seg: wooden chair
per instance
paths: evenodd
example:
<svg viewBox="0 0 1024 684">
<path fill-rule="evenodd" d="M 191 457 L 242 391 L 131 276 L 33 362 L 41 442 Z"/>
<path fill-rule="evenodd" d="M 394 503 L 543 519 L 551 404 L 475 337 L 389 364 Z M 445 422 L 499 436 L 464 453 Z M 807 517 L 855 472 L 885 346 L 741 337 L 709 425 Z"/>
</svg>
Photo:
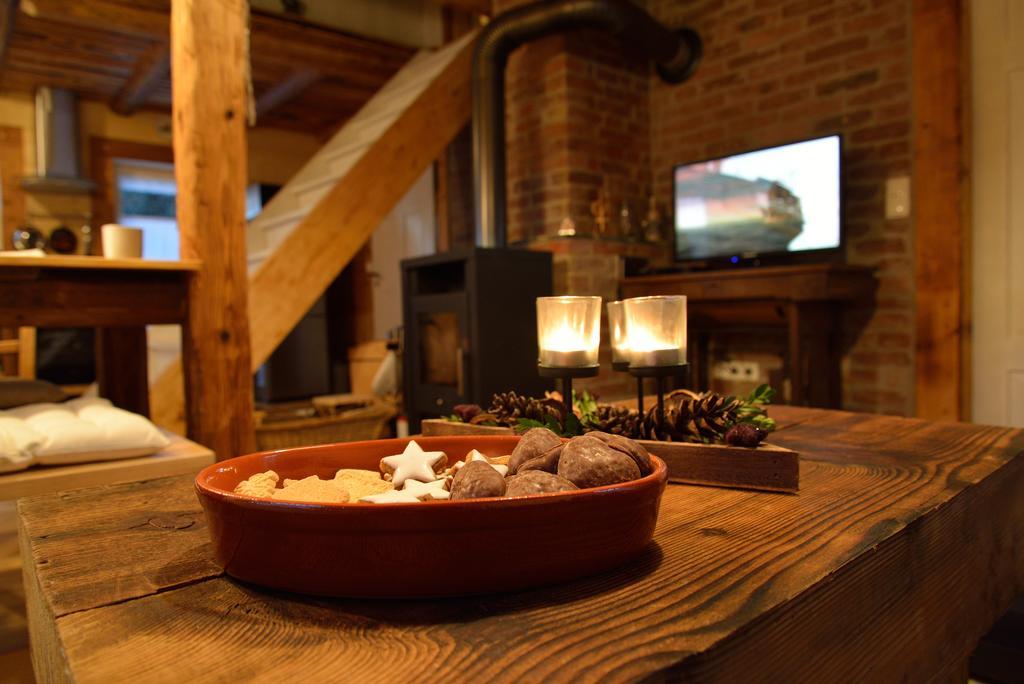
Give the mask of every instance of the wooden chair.
<svg viewBox="0 0 1024 684">
<path fill-rule="evenodd" d="M 8 335 L 0 335 L 0 358 L 2 358 L 2 374 L 28 379 L 35 378 L 36 366 L 36 329 L 32 327 L 22 327 L 15 329 L 3 329 Z M 9 333 L 14 332 L 14 337 Z"/>
</svg>

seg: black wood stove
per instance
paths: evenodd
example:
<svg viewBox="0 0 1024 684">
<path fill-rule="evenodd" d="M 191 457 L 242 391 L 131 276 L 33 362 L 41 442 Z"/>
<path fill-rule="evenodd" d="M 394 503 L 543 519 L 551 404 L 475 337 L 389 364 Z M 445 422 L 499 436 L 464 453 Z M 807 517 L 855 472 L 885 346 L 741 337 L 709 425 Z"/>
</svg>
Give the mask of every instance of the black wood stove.
<svg viewBox="0 0 1024 684">
<path fill-rule="evenodd" d="M 552 261 L 550 253 L 517 249 L 472 247 L 402 262 L 403 284 L 404 350 L 403 355 L 404 399 L 411 432 L 418 432 L 421 419 L 451 414 L 454 406 L 461 403 L 478 403 L 486 409 L 495 393 L 512 390 L 532 396 L 540 396 L 551 387 L 551 380 L 539 377 L 537 370 L 536 297 L 552 295 Z"/>
</svg>

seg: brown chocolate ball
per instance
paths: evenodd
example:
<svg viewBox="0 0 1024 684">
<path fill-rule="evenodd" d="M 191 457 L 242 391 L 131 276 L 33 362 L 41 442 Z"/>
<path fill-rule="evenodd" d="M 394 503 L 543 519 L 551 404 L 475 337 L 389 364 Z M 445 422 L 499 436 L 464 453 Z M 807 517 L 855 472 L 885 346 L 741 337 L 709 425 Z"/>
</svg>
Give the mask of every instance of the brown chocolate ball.
<svg viewBox="0 0 1024 684">
<path fill-rule="evenodd" d="M 561 438 L 553 432 L 545 428 L 532 428 L 523 434 L 511 455 L 508 465 L 510 474 L 516 474 L 520 466 L 528 461 L 538 457 L 557 445 L 561 444 Z"/>
<path fill-rule="evenodd" d="M 511 476 L 506 479 L 506 497 L 523 496 L 546 493 L 576 490 L 578 487 L 566 479 L 555 474 L 539 470 L 528 470 L 519 474 Z"/>
<path fill-rule="evenodd" d="M 472 461 L 461 468 L 455 475 L 450 485 L 450 500 L 456 500 L 495 497 L 499 497 L 505 494 L 506 486 L 504 477 L 490 465 L 482 461 Z"/>
<path fill-rule="evenodd" d="M 522 464 L 518 467 L 517 474 L 534 470 L 547 472 L 552 474 L 557 472 L 558 463 L 561 453 L 564 448 L 564 442 L 559 444 L 541 455 Z"/>
<path fill-rule="evenodd" d="M 611 447 L 630 456 L 638 466 L 641 476 L 649 475 L 653 470 L 653 465 L 648 451 L 643 445 L 633 440 L 620 435 L 616 435 L 598 431 L 587 432 L 587 436 L 592 436 L 604 442 Z"/>
<path fill-rule="evenodd" d="M 567 443 L 559 459 L 558 474 L 572 482 L 580 488 L 596 487 L 630 481 L 640 477 L 639 467 L 630 456 L 609 446 L 597 438 L 585 435 L 574 438 Z"/>
</svg>

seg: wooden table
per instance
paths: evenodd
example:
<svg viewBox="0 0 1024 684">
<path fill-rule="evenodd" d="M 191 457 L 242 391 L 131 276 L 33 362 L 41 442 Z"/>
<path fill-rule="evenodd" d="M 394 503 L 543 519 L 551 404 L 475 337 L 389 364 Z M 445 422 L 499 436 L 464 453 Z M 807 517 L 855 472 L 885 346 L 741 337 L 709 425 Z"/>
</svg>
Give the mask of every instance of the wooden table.
<svg viewBox="0 0 1024 684">
<path fill-rule="evenodd" d="M 675 294 L 687 296 L 693 387 L 710 387 L 709 346 L 713 334 L 731 330 L 747 330 L 765 327 L 783 329 L 785 337 L 784 375 L 789 387 L 788 404 L 839 408 L 841 397 L 839 315 L 844 305 L 850 303 L 871 304 L 876 283 L 871 268 L 842 264 L 814 264 L 705 271 L 626 278 L 619 283 L 623 298 Z"/>
<path fill-rule="evenodd" d="M 784 427 L 772 440 L 802 452 L 801 493 L 789 496 L 670 484 L 665 494 L 654 543 L 641 559 L 615 572 L 541 590 L 448 601 L 355 601 L 293 596 L 241 585 L 223 576 L 212 560 L 207 531 L 188 477 L 174 478 L 25 499 L 19 503 L 33 654 L 37 676 L 47 681 L 192 680 L 367 681 L 610 681 L 688 678 L 727 681 L 926 681 L 934 677 L 964 677 L 966 659 L 978 639 L 1024 587 L 1024 431 L 820 410 L 777 407 L 772 412 Z"/>
<path fill-rule="evenodd" d="M 145 324 L 183 324 L 187 310 L 189 276 L 199 269 L 198 261 L 166 261 L 74 256 L 17 257 L 0 255 L 0 326 L 71 327 L 97 327 L 97 377 L 101 393 L 120 407 L 145 415 L 149 414 Z M 195 345 L 183 344 L 186 351 Z"/>
</svg>

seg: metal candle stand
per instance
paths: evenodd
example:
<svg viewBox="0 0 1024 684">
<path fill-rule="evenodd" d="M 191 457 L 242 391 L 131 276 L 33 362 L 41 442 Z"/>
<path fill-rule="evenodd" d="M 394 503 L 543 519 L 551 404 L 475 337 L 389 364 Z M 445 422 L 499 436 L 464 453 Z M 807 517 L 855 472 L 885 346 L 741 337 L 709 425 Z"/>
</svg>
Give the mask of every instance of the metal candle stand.
<svg viewBox="0 0 1024 684">
<path fill-rule="evenodd" d="M 581 367 L 557 367 L 545 366 L 538 364 L 538 372 L 541 377 L 548 378 L 557 378 L 561 380 L 561 386 L 566 420 L 573 411 L 572 384 L 572 378 L 595 377 L 599 371 L 599 366 Z"/>
<path fill-rule="evenodd" d="M 665 382 L 668 377 L 680 377 L 686 374 L 688 367 L 688 363 L 666 366 L 642 367 L 630 366 L 626 363 L 626 370 L 637 379 L 638 389 L 638 410 L 640 417 L 644 415 L 643 400 L 643 378 L 656 377 L 658 414 L 659 422 L 664 419 L 664 404 Z"/>
</svg>

